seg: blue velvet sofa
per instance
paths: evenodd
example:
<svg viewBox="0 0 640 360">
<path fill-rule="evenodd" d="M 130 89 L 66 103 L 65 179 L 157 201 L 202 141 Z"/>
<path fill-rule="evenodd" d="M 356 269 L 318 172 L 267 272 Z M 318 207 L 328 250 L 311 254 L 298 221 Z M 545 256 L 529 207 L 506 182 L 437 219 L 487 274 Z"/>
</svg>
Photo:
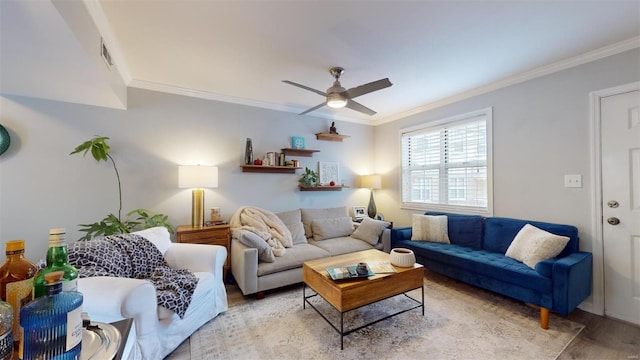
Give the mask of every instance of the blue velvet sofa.
<svg viewBox="0 0 640 360">
<path fill-rule="evenodd" d="M 414 251 L 417 261 L 429 269 L 467 283 L 540 307 L 541 328 L 548 329 L 549 310 L 566 316 L 590 295 L 592 279 L 592 253 L 579 251 L 578 229 L 573 226 L 507 218 L 427 212 L 426 215 L 447 215 L 448 236 L 451 244 L 411 240 L 412 227 L 393 228 L 391 232 L 391 248 L 399 247 L 408 248 Z M 557 257 L 539 262 L 534 269 L 505 255 L 506 251 L 519 230 L 527 223 L 551 233 L 571 238 L 566 246 Z"/>
</svg>

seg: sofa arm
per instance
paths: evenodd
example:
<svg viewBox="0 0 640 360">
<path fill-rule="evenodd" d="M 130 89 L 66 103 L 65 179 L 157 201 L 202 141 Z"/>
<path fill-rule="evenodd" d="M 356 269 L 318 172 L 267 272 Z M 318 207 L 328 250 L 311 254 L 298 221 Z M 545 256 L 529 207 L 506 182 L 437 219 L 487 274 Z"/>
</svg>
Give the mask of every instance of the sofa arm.
<svg viewBox="0 0 640 360">
<path fill-rule="evenodd" d="M 576 252 L 565 257 L 558 259 L 553 266 L 552 270 L 553 292 L 553 310 L 561 314 L 566 316 L 591 294 L 592 278 L 592 254 L 587 252 Z"/>
<path fill-rule="evenodd" d="M 239 240 L 232 238 L 231 243 L 231 268 L 234 279 L 244 295 L 252 294 L 258 292 L 257 278 L 258 264 L 258 250 L 255 248 L 250 248 L 242 244 Z"/>
<path fill-rule="evenodd" d="M 383 251 L 387 253 L 390 253 L 392 247 L 391 246 L 391 230 L 389 229 L 384 229 L 380 237 L 380 242 L 383 246 Z"/>
<path fill-rule="evenodd" d="M 227 250 L 224 246 L 201 244 L 179 243 L 172 243 L 165 254 L 165 260 L 171 268 L 180 269 L 187 269 L 192 272 L 208 272 L 213 273 L 218 277 L 222 278 L 223 272 L 223 267 L 226 261 L 227 255 Z"/>
<path fill-rule="evenodd" d="M 87 313 L 92 320 L 109 323 L 129 318 L 134 320 L 137 334 L 144 334 L 153 333 L 157 327 L 157 306 L 148 306 L 157 304 L 156 290 L 152 283 L 146 280 L 114 277 L 88 277 L 78 279 L 78 291 L 83 294 L 83 311 Z"/>
<path fill-rule="evenodd" d="M 92 321 L 109 323 L 129 318 L 133 319 L 136 343 L 132 352 L 146 358 L 156 358 L 161 355 L 157 353 L 161 346 L 156 332 L 158 327 L 157 299 L 155 287 L 151 282 L 145 280 L 137 279 L 110 277 L 90 277 L 78 279 L 78 291 L 83 294 L 83 311 L 87 313 Z"/>
<path fill-rule="evenodd" d="M 395 228 L 391 229 L 391 235 L 390 233 L 391 241 L 391 248 L 398 247 L 399 245 L 400 247 L 399 242 L 403 240 L 410 240 L 412 235 L 412 227 L 397 227 L 399 228 Z"/>
</svg>

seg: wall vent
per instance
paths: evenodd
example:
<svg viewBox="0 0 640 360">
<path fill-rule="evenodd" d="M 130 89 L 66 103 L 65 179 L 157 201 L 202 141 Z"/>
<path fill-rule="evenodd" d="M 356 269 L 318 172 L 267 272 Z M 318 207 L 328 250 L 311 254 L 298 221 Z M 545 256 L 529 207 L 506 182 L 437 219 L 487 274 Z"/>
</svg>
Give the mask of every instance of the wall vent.
<svg viewBox="0 0 640 360">
<path fill-rule="evenodd" d="M 108 68 L 111 68 L 113 66 L 113 62 L 110 54 L 102 37 L 101 38 L 101 55 L 106 64 L 107 64 Z"/>
</svg>

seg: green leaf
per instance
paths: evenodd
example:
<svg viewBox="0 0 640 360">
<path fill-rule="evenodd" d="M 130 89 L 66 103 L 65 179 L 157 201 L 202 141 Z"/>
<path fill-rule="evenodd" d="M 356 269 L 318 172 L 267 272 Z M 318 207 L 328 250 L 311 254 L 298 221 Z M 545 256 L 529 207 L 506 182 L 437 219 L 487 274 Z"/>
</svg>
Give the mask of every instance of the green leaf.
<svg viewBox="0 0 640 360">
<path fill-rule="evenodd" d="M 103 137 L 97 136 L 92 139 L 84 142 L 76 147 L 70 154 L 71 155 L 82 152 L 84 157 L 90 151 L 93 157 L 97 161 L 107 161 L 110 147 L 106 142 L 106 140 L 109 140 L 109 137 Z"/>
</svg>

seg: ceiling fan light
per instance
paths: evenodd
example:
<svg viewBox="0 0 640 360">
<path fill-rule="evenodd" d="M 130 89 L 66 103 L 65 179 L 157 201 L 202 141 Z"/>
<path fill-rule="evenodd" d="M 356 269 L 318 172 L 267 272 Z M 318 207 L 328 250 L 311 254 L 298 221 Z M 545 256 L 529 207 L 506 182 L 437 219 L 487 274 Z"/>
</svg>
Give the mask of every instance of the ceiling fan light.
<svg viewBox="0 0 640 360">
<path fill-rule="evenodd" d="M 327 106 L 331 107 L 332 108 L 341 108 L 345 107 L 347 103 L 347 99 L 340 94 L 338 93 L 331 93 L 327 95 Z"/>
</svg>

